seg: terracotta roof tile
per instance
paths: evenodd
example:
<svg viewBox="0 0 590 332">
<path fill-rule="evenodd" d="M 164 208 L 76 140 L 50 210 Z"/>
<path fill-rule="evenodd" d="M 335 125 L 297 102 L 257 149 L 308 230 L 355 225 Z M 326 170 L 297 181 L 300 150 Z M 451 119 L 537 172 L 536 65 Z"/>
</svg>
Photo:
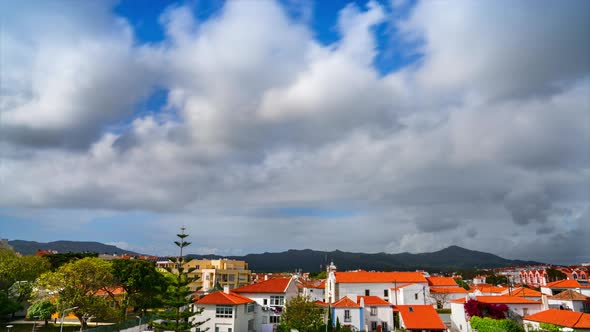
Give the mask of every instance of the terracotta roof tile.
<svg viewBox="0 0 590 332">
<path fill-rule="evenodd" d="M 590 328 L 590 314 L 583 313 L 579 312 L 562 310 L 554 309 L 549 309 L 532 315 L 524 317 L 523 320 L 527 320 L 531 321 L 547 323 L 565 327 L 573 328 L 584 329 Z"/>
<path fill-rule="evenodd" d="M 590 288 L 590 286 L 580 284 L 578 281 L 574 280 L 559 280 L 557 281 L 552 282 L 548 283 L 545 287 L 552 288 Z"/>
<path fill-rule="evenodd" d="M 469 292 L 468 291 L 461 287 L 443 287 L 439 288 L 430 288 L 430 293 L 444 294 L 459 293 L 463 293 L 467 294 Z"/>
<path fill-rule="evenodd" d="M 365 306 L 392 306 L 392 304 L 388 302 L 377 296 L 357 296 L 357 302 L 359 305 L 362 298 L 364 301 Z"/>
<path fill-rule="evenodd" d="M 429 286 L 452 286 L 456 288 L 457 284 L 453 278 L 449 277 L 429 277 L 425 279 L 427 279 Z"/>
<path fill-rule="evenodd" d="M 360 306 L 349 298 L 348 297 L 344 297 L 332 304 L 332 307 L 337 308 L 360 308 Z"/>
<path fill-rule="evenodd" d="M 393 282 L 402 283 L 427 283 L 426 279 L 421 272 L 373 272 L 360 271 L 356 272 L 336 272 L 335 274 L 337 282 L 342 283 L 395 283 Z"/>
<path fill-rule="evenodd" d="M 238 293 L 284 293 L 292 279 L 290 278 L 274 278 L 267 280 L 263 281 L 253 284 L 234 289 L 231 291 Z"/>
<path fill-rule="evenodd" d="M 446 330 L 446 327 L 440 318 L 433 306 L 429 305 L 398 305 L 394 307 L 399 311 L 406 329 L 411 330 Z"/>
<path fill-rule="evenodd" d="M 523 297 L 509 296 L 501 295 L 503 296 L 476 296 L 476 300 L 483 303 L 494 304 L 529 304 L 527 303 L 534 304 L 540 304 L 540 301 L 531 300 Z"/>
<path fill-rule="evenodd" d="M 222 291 L 218 291 L 213 293 L 208 294 L 201 298 L 195 301 L 195 303 L 200 304 L 209 304 L 236 305 L 255 302 L 255 301 L 251 299 L 241 295 L 233 293 L 225 293 Z"/>
<path fill-rule="evenodd" d="M 523 297 L 541 297 L 542 293 L 538 291 L 532 289 L 521 287 L 510 290 L 504 292 L 507 295 Z"/>
<path fill-rule="evenodd" d="M 590 300 L 590 297 L 584 295 L 580 293 L 570 289 L 568 289 L 556 295 L 549 297 L 549 298 L 553 299 L 562 300 L 585 301 Z"/>
</svg>

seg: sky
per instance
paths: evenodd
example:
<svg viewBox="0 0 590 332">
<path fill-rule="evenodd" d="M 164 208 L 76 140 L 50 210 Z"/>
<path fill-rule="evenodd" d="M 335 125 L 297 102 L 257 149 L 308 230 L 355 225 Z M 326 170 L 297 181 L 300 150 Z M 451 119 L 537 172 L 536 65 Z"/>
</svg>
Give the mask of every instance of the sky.
<svg viewBox="0 0 590 332">
<path fill-rule="evenodd" d="M 176 253 L 175 236 L 184 225 L 192 243 L 189 253 L 229 255 L 303 249 L 398 253 L 435 251 L 453 245 L 494 253 L 503 257 L 567 264 L 590 261 L 590 1 L 364 1 L 250 0 L 221 2 L 216 0 L 170 1 L 35 1 L 0 1 L 0 238 L 46 242 L 58 240 L 99 241 L 146 254 L 170 255 Z"/>
</svg>

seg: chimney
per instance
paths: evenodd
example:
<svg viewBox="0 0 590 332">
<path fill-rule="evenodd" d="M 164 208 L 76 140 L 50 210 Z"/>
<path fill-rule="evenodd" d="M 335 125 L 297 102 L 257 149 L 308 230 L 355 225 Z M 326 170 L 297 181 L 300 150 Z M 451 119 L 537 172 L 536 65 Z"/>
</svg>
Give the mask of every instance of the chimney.
<svg viewBox="0 0 590 332">
<path fill-rule="evenodd" d="M 224 285 L 223 288 L 223 292 L 227 294 L 229 294 L 230 288 L 229 290 L 229 285 Z"/>
<path fill-rule="evenodd" d="M 268 280 L 268 275 L 266 274 L 265 273 L 264 278 L 265 281 Z"/>
</svg>

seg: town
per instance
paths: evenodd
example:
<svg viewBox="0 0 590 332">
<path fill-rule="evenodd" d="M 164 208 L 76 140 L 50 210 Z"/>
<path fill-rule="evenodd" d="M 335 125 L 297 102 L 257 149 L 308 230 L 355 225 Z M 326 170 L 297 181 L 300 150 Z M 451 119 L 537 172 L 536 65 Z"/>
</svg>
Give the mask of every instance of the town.
<svg viewBox="0 0 590 332">
<path fill-rule="evenodd" d="M 6 288 L 22 290 L 16 303 L 9 309 L 10 299 L 4 299 L 0 313 L 7 315 L 7 331 L 18 325 L 20 315 L 33 322 L 33 332 L 37 320 L 52 320 L 61 327 L 77 322 L 81 331 L 103 332 L 108 327 L 113 331 L 217 331 L 221 332 L 324 331 L 435 331 L 469 332 L 474 331 L 588 331 L 590 327 L 590 264 L 575 266 L 519 266 L 479 270 L 479 274 L 466 278 L 460 274 L 437 274 L 424 271 L 339 271 L 335 262 L 331 262 L 319 273 L 302 272 L 264 273 L 250 270 L 247 262 L 228 259 L 187 259 L 182 256 L 182 250 L 190 244 L 183 229 L 176 244 L 181 250 L 178 257 L 75 254 L 61 255 L 55 251 L 38 249 L 35 256 L 20 256 L 12 251 L 6 240 L 2 242 L 0 267 L 1 285 Z M 29 269 L 23 274 L 30 280 L 9 280 L 9 263 L 42 265 L 45 257 L 62 257 L 55 272 Z M 124 326 L 119 323 L 130 317 L 133 324 Z M 112 268 L 114 276 L 109 274 L 105 267 Z M 77 272 L 80 276 L 71 278 Z"/>
</svg>

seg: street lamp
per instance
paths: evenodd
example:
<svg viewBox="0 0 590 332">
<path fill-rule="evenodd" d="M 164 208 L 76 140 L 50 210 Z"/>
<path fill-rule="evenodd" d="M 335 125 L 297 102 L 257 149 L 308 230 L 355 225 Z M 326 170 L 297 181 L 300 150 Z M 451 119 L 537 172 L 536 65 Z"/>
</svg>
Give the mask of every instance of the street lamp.
<svg viewBox="0 0 590 332">
<path fill-rule="evenodd" d="M 6 327 L 8 331 L 9 332 L 10 332 L 10 329 L 14 326 L 12 325 L 6 325 Z"/>
<path fill-rule="evenodd" d="M 74 310 L 78 308 L 78 306 L 77 306 L 63 310 L 61 320 L 60 332 L 63 332 L 63 325 L 65 313 L 68 311 Z"/>
</svg>

